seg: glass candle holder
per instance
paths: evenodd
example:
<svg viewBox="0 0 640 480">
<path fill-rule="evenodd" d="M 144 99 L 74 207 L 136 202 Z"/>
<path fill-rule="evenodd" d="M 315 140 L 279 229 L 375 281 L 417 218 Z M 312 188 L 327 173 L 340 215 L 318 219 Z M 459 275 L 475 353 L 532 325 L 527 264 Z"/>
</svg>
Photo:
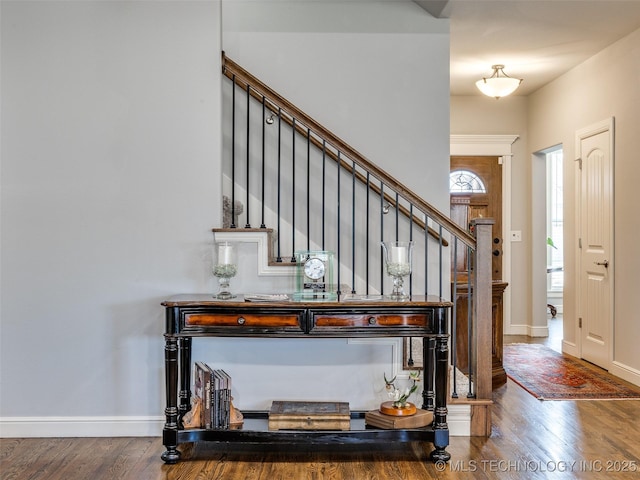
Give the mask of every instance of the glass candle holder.
<svg viewBox="0 0 640 480">
<path fill-rule="evenodd" d="M 232 294 L 229 287 L 230 279 L 237 274 L 237 261 L 235 245 L 228 242 L 221 242 L 216 244 L 215 252 L 218 254 L 214 257 L 213 270 L 213 275 L 219 279 L 219 291 L 214 297 L 218 299 L 227 300 L 225 299 L 235 298 L 236 295 Z"/>
<path fill-rule="evenodd" d="M 384 261 L 387 274 L 393 278 L 393 288 L 392 292 L 388 297 L 394 300 L 404 300 L 408 299 L 408 295 L 403 290 L 404 277 L 411 274 L 411 262 L 413 242 L 396 242 L 381 242 L 384 254 Z"/>
</svg>

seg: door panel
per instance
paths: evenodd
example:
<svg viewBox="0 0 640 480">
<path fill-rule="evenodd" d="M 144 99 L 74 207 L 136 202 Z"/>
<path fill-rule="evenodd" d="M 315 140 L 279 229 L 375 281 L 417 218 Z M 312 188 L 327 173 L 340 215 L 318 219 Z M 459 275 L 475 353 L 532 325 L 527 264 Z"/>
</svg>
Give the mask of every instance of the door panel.
<svg viewBox="0 0 640 480">
<path fill-rule="evenodd" d="M 471 173 L 479 178 L 484 186 L 484 193 L 468 191 L 467 187 L 476 184 L 471 179 L 457 178 L 454 173 L 455 186 L 459 186 L 462 191 L 458 193 L 452 192 L 450 196 L 451 219 L 464 228 L 469 228 L 469 222 L 475 218 L 492 218 L 495 222 L 492 229 L 493 237 L 492 277 L 493 281 L 492 288 L 492 383 L 494 389 L 506 383 L 506 373 L 502 365 L 503 339 L 503 295 L 507 284 L 502 281 L 502 166 L 498 157 L 451 157 L 450 172 L 463 170 Z M 455 298 L 456 310 L 455 324 L 456 328 L 455 348 L 458 368 L 464 370 L 468 365 L 469 327 L 467 323 L 467 315 L 469 308 L 468 286 L 466 282 L 467 260 L 467 249 L 463 248 L 461 253 L 458 249 L 457 261 L 452 263 L 455 267 L 454 275 L 459 281 Z"/>
<path fill-rule="evenodd" d="M 492 261 L 492 280 L 502 280 L 502 167 L 498 157 L 490 157 L 452 156 L 450 160 L 450 168 L 452 172 L 458 170 L 465 170 L 473 173 L 481 179 L 486 189 L 486 193 L 451 193 L 451 218 L 463 228 L 468 228 L 471 220 L 475 218 L 493 218 L 495 222 L 492 229 L 494 242 L 493 248 L 494 254 Z M 463 261 L 459 258 L 456 266 L 457 271 L 466 270 L 466 256 Z"/>
<path fill-rule="evenodd" d="M 581 340 L 581 357 L 608 370 L 610 363 L 611 339 L 613 324 L 611 303 L 612 299 L 612 226 L 612 170 L 613 166 L 610 147 L 611 133 L 608 129 L 591 134 L 586 133 L 579 135 L 580 212 L 579 217 L 579 231 L 581 248 L 579 252 L 579 314 L 582 319 Z"/>
</svg>

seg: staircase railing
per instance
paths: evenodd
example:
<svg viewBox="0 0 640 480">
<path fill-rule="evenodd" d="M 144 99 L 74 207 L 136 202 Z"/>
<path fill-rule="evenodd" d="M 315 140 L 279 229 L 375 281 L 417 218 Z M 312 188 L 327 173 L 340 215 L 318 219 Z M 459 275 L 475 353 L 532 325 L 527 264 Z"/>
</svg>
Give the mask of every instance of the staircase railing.
<svg viewBox="0 0 640 480">
<path fill-rule="evenodd" d="M 414 267 L 409 280 L 409 293 L 458 299 L 460 282 L 465 282 L 463 290 L 469 293 L 467 313 L 469 376 L 471 380 L 465 396 L 478 399 L 491 399 L 491 221 L 483 218 L 472 222 L 472 232 L 456 223 L 282 96 L 223 54 L 221 71 L 231 81 L 223 89 L 223 107 L 231 121 L 223 124 L 224 143 L 228 161 L 224 161 L 225 191 L 230 197 L 233 210 L 237 199 L 244 201 L 245 230 L 259 224 L 259 229 L 275 228 L 274 262 L 285 264 L 295 262 L 295 251 L 316 249 L 336 252 L 338 293 L 384 294 L 391 282 L 384 272 L 380 242 L 392 240 L 414 241 Z M 466 264 L 466 273 L 451 278 L 450 265 Z M 455 337 L 457 308 L 454 303 L 451 334 Z M 456 363 L 456 342 L 451 342 L 452 364 Z M 451 395 L 458 397 L 455 375 Z M 240 228 L 233 219 L 230 228 Z M 408 366 L 414 361 L 410 352 Z M 237 218 L 232 209 L 231 219 Z"/>
</svg>

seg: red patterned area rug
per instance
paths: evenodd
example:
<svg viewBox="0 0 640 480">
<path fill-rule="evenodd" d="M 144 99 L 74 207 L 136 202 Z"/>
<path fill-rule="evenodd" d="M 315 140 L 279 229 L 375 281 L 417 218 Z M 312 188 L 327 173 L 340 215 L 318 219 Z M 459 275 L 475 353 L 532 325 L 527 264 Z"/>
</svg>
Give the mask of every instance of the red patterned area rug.
<svg viewBox="0 0 640 480">
<path fill-rule="evenodd" d="M 605 371 L 589 365 L 573 357 L 561 354 L 543 345 L 537 344 L 506 344 L 503 351 L 503 365 L 509 377 L 539 400 L 579 400 L 583 399 L 596 400 L 631 399 L 640 399 L 640 387 L 636 388 L 627 384 Z"/>
</svg>

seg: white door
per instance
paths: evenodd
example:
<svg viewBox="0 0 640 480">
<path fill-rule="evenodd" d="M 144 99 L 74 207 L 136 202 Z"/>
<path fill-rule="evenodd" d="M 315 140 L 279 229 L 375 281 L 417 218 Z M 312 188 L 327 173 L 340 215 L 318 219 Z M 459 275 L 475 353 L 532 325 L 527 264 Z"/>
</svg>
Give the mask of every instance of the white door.
<svg viewBox="0 0 640 480">
<path fill-rule="evenodd" d="M 579 201 L 577 222 L 579 239 L 578 260 L 578 314 L 580 319 L 581 357 L 606 369 L 610 368 L 613 331 L 613 151 L 613 118 L 588 128 L 578 131 L 576 135 L 576 144 L 578 163 L 578 177 L 577 188 Z"/>
</svg>

